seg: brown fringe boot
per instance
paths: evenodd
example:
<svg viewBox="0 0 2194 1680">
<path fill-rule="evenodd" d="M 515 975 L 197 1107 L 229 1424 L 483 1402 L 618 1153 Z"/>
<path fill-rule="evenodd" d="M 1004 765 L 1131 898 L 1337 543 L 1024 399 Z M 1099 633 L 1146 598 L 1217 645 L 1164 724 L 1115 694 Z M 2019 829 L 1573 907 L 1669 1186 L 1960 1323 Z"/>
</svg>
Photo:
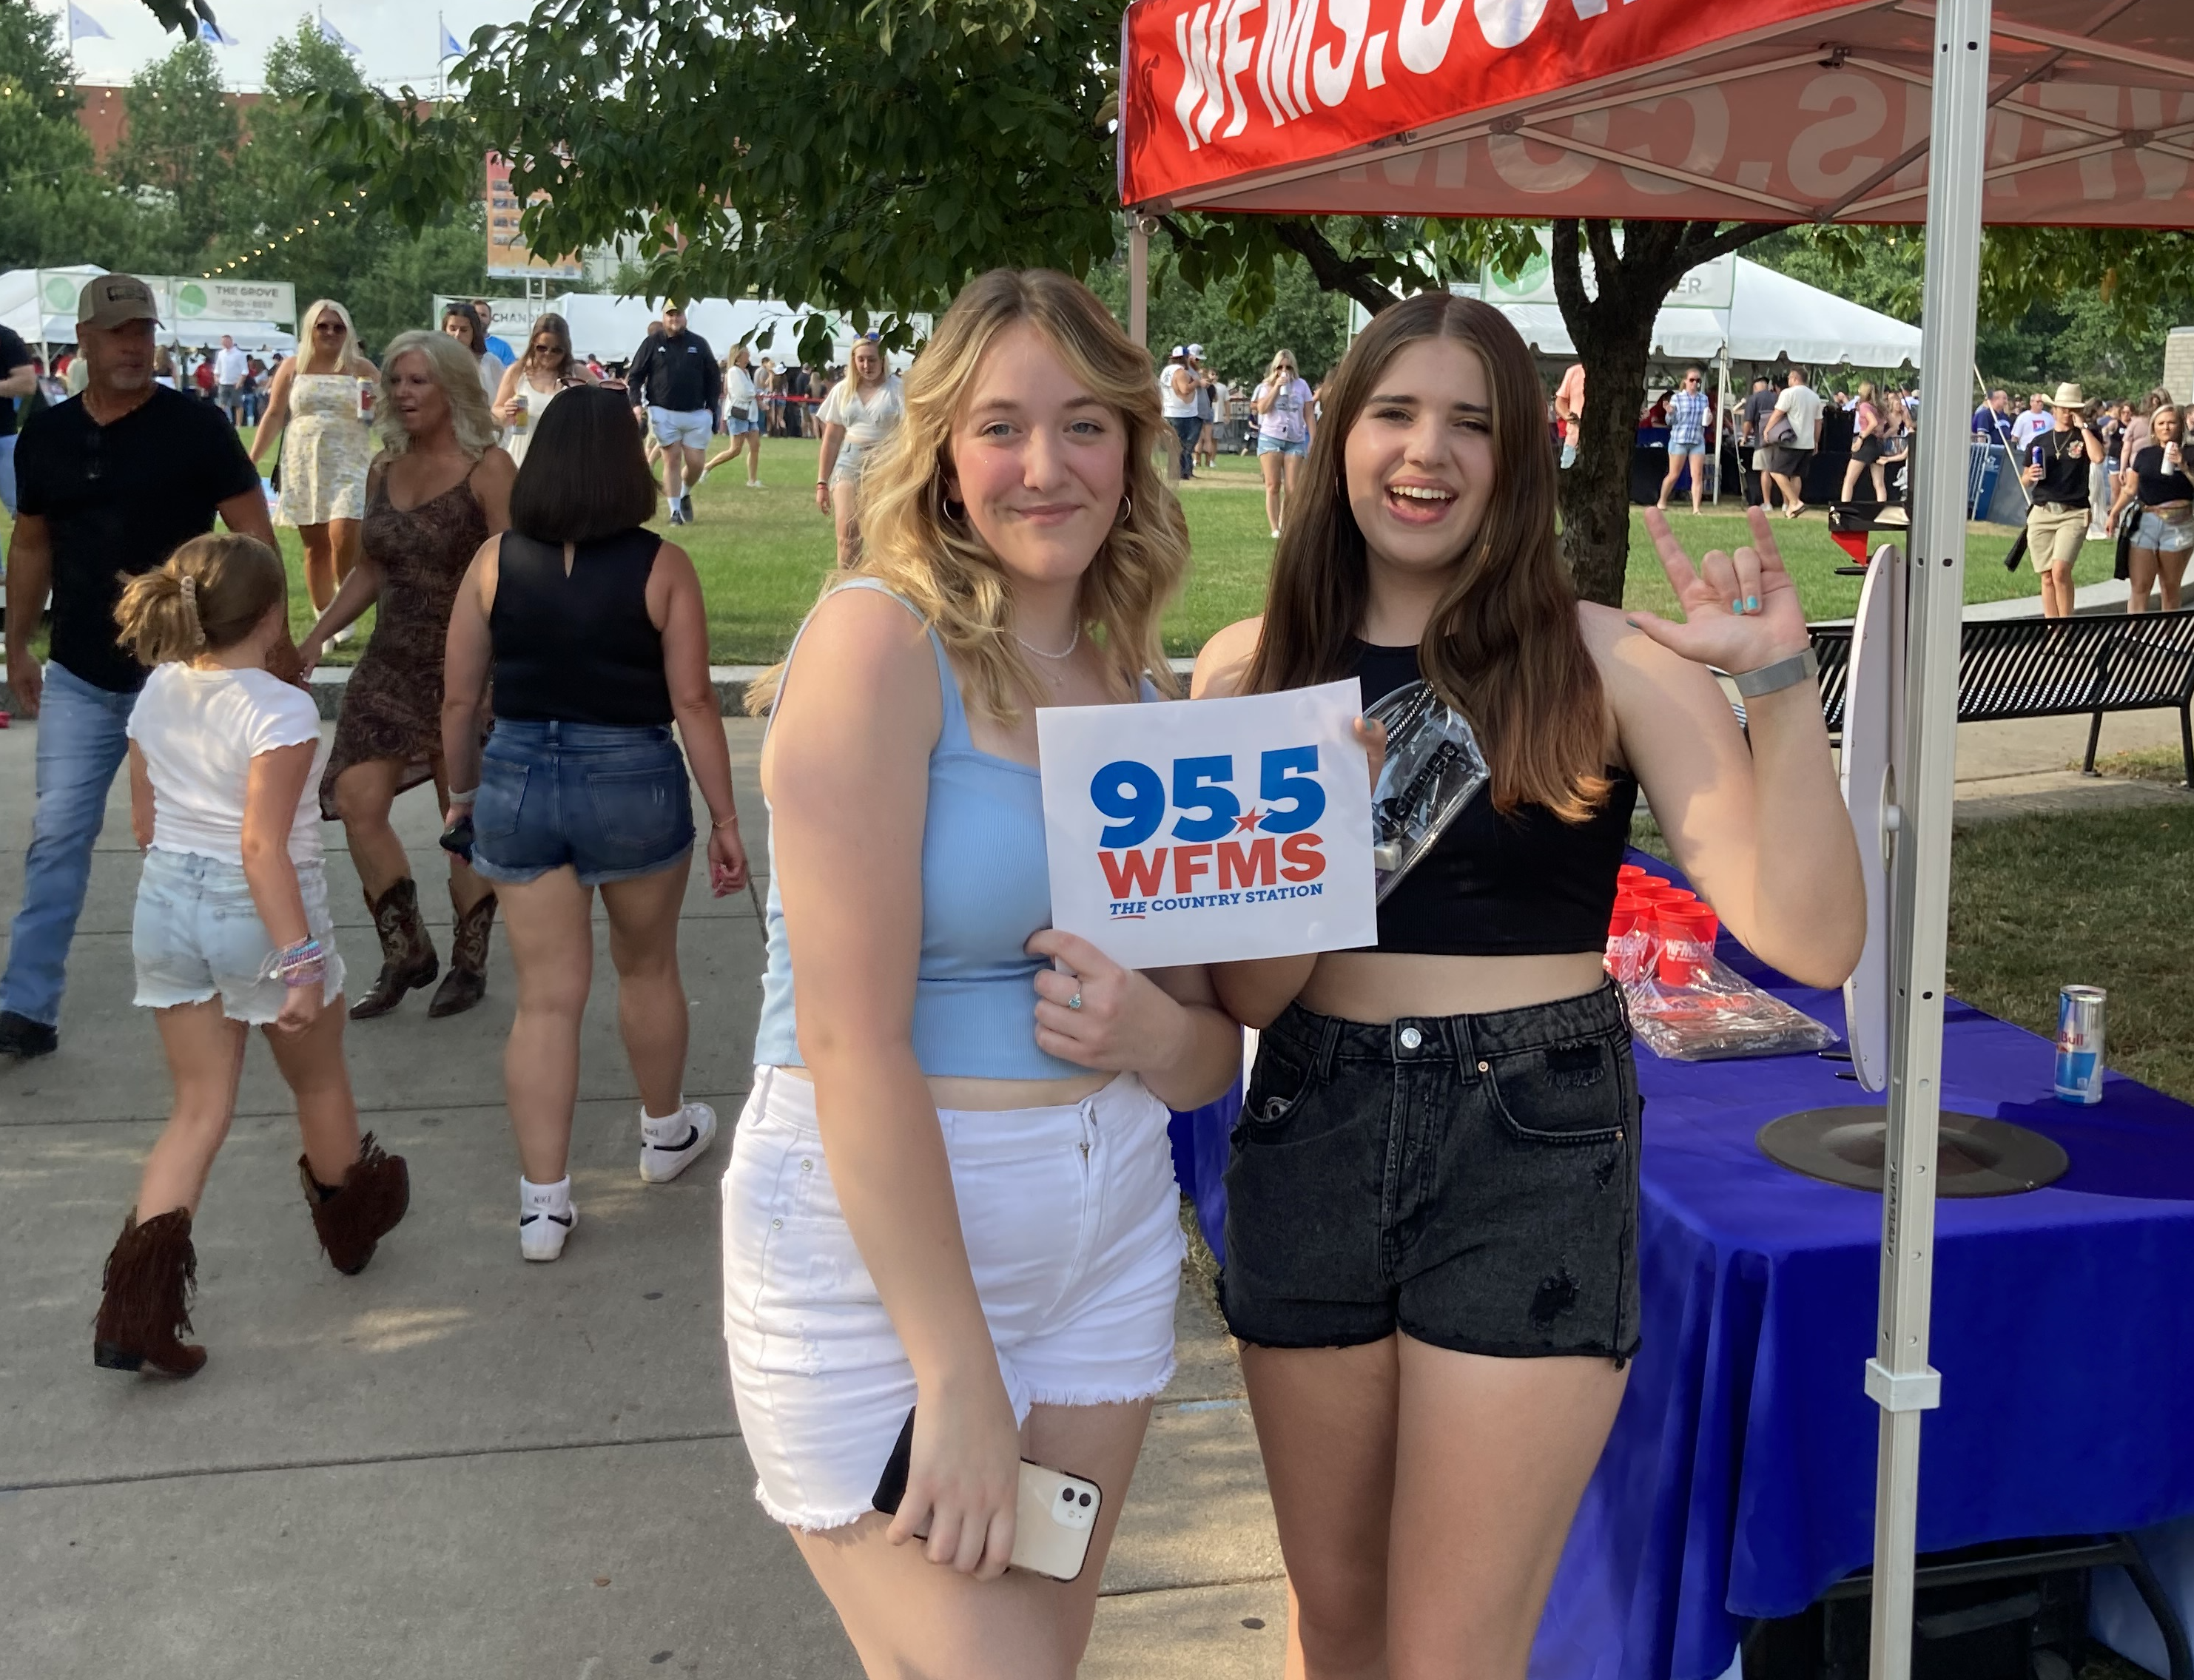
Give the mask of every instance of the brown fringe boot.
<svg viewBox="0 0 2194 1680">
<path fill-rule="evenodd" d="M 307 1202 L 321 1246 L 336 1270 L 348 1276 L 362 1271 L 373 1256 L 377 1241 L 401 1220 L 408 1208 L 408 1169 L 404 1157 L 385 1154 L 370 1132 L 361 1138 L 359 1156 L 345 1172 L 339 1187 L 321 1186 L 312 1174 L 307 1158 L 301 1155 L 298 1165 Z"/>
<path fill-rule="evenodd" d="M 383 951 L 384 963 L 370 990 L 349 1010 L 353 1020 L 370 1019 L 392 1011 L 408 990 L 422 987 L 435 978 L 439 964 L 419 912 L 416 885 L 408 876 L 392 883 L 377 901 L 369 895 L 366 901 Z"/>
<path fill-rule="evenodd" d="M 497 900 L 491 891 L 468 910 L 457 910 L 452 887 L 452 906 L 455 916 L 450 970 L 430 1003 L 429 1018 L 439 1018 L 470 1010 L 484 997 L 486 988 L 485 972 Z"/>
<path fill-rule="evenodd" d="M 128 1371 L 148 1368 L 159 1373 L 179 1379 L 192 1376 L 207 1361 L 205 1349 L 181 1342 L 177 1333 L 191 1331 L 186 1299 L 194 1285 L 195 1255 L 191 1239 L 191 1214 L 178 1208 L 138 1224 L 133 1210 L 106 1263 L 102 1281 L 104 1293 L 95 1329 L 95 1363 L 101 1368 Z"/>
</svg>

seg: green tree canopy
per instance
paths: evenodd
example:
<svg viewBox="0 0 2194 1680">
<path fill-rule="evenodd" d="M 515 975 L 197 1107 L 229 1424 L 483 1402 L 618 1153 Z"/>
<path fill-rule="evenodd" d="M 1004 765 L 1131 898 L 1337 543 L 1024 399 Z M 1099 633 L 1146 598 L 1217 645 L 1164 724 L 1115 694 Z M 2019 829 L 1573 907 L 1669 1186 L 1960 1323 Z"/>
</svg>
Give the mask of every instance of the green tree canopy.
<svg viewBox="0 0 2194 1680">
<path fill-rule="evenodd" d="M 211 49 L 202 42 L 190 39 L 145 66 L 133 77 L 124 97 L 128 130 L 108 165 L 114 180 L 149 207 L 167 212 L 165 230 L 142 229 L 142 263 L 181 272 L 195 266 L 222 230 L 238 221 L 240 213 L 238 153 L 244 135 L 235 106 L 229 100 Z"/>
<path fill-rule="evenodd" d="M 74 65 L 60 39 L 57 18 L 26 5 L 0 6 L 0 269 L 94 261 L 118 244 L 131 213 L 95 172 L 92 145 L 78 121 Z"/>
</svg>

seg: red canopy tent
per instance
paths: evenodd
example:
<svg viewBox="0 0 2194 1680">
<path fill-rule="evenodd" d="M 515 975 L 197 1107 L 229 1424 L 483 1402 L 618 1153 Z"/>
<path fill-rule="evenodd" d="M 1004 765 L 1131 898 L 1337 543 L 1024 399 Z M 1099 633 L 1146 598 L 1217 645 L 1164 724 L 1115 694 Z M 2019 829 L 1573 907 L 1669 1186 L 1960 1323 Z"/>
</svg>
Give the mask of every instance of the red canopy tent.
<svg viewBox="0 0 2194 1680">
<path fill-rule="evenodd" d="M 1889 851 L 1890 1104 L 1879 1332 L 1864 1385 L 1881 1408 L 1871 1672 L 1884 1680 L 1909 1675 L 1921 1412 L 1938 1403 L 1939 1378 L 1928 1364 L 1928 1325 L 1965 524 L 1964 492 L 1980 224 L 2194 227 L 2194 4 L 2186 0 L 1135 0 L 1123 20 L 1119 159 L 1122 200 L 1140 215 L 1172 211 L 1926 223 L 1925 344 L 1898 739 L 1880 833 L 1860 840 Z M 1142 335 L 1146 247 L 1140 231 L 1131 238 L 1131 315 Z"/>
</svg>

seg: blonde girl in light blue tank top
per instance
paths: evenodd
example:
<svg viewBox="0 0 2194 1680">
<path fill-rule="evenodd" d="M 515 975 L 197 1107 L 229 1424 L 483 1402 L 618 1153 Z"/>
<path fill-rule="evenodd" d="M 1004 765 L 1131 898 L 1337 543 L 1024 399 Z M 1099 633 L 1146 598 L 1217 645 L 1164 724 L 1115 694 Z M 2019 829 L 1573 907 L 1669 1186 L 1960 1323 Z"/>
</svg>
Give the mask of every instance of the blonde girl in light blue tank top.
<svg viewBox="0 0 2194 1680">
<path fill-rule="evenodd" d="M 1185 522 L 1149 463 L 1162 429 L 1149 362 L 1084 287 L 1060 274 L 996 271 L 963 290 L 905 380 L 905 418 L 864 470 L 862 555 L 855 578 L 825 594 L 786 662 L 756 687 L 773 714 L 761 766 L 772 811 L 771 960 L 754 1089 L 725 1184 L 726 1327 L 735 1397 L 764 1507 L 789 1527 L 871 1674 L 1067 1677 L 1086 1644 L 1105 1556 L 1155 1396 L 1169 1379 L 1181 1244 L 1166 1133 L 1167 1108 L 1201 1105 L 1231 1084 L 1239 1046 L 1201 970 L 1125 972 L 1083 941 L 1050 930 L 1034 710 L 1134 701 L 1149 675 L 1172 691 L 1157 626 L 1187 561 Z M 1083 1569 L 1071 1584 L 1007 1568 L 1022 1456 L 1096 1482 L 1106 1491 Z M 910 1408 L 916 1413 L 905 1498 L 890 1520 L 870 1504 Z"/>
</svg>

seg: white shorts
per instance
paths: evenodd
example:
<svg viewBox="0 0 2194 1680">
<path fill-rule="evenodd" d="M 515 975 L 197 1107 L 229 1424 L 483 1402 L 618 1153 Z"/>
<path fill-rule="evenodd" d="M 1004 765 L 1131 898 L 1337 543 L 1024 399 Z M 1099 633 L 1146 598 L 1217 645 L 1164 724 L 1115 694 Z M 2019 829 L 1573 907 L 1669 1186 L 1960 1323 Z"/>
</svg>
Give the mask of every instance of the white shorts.
<svg viewBox="0 0 2194 1680">
<path fill-rule="evenodd" d="M 652 433 L 658 444 L 665 447 L 681 444 L 692 449 L 706 449 L 712 434 L 711 416 L 707 409 L 680 412 L 651 405 L 648 410 Z"/>
<path fill-rule="evenodd" d="M 1184 1247 L 1163 1106 L 1129 1075 L 1076 1104 L 994 1112 L 939 1111 L 968 1258 L 1015 1416 L 1025 1420 L 1031 1404 L 1087 1405 L 1146 1399 L 1163 1390 L 1174 1371 L 1174 1316 Z M 740 1120 L 724 1185 L 725 1328 L 740 1430 L 757 1471 L 756 1497 L 774 1519 L 810 1531 L 842 1527 L 872 1510 L 872 1496 L 917 1392 L 913 1370 L 842 1215 L 821 1146 L 812 1083 L 763 1067 Z"/>
</svg>

